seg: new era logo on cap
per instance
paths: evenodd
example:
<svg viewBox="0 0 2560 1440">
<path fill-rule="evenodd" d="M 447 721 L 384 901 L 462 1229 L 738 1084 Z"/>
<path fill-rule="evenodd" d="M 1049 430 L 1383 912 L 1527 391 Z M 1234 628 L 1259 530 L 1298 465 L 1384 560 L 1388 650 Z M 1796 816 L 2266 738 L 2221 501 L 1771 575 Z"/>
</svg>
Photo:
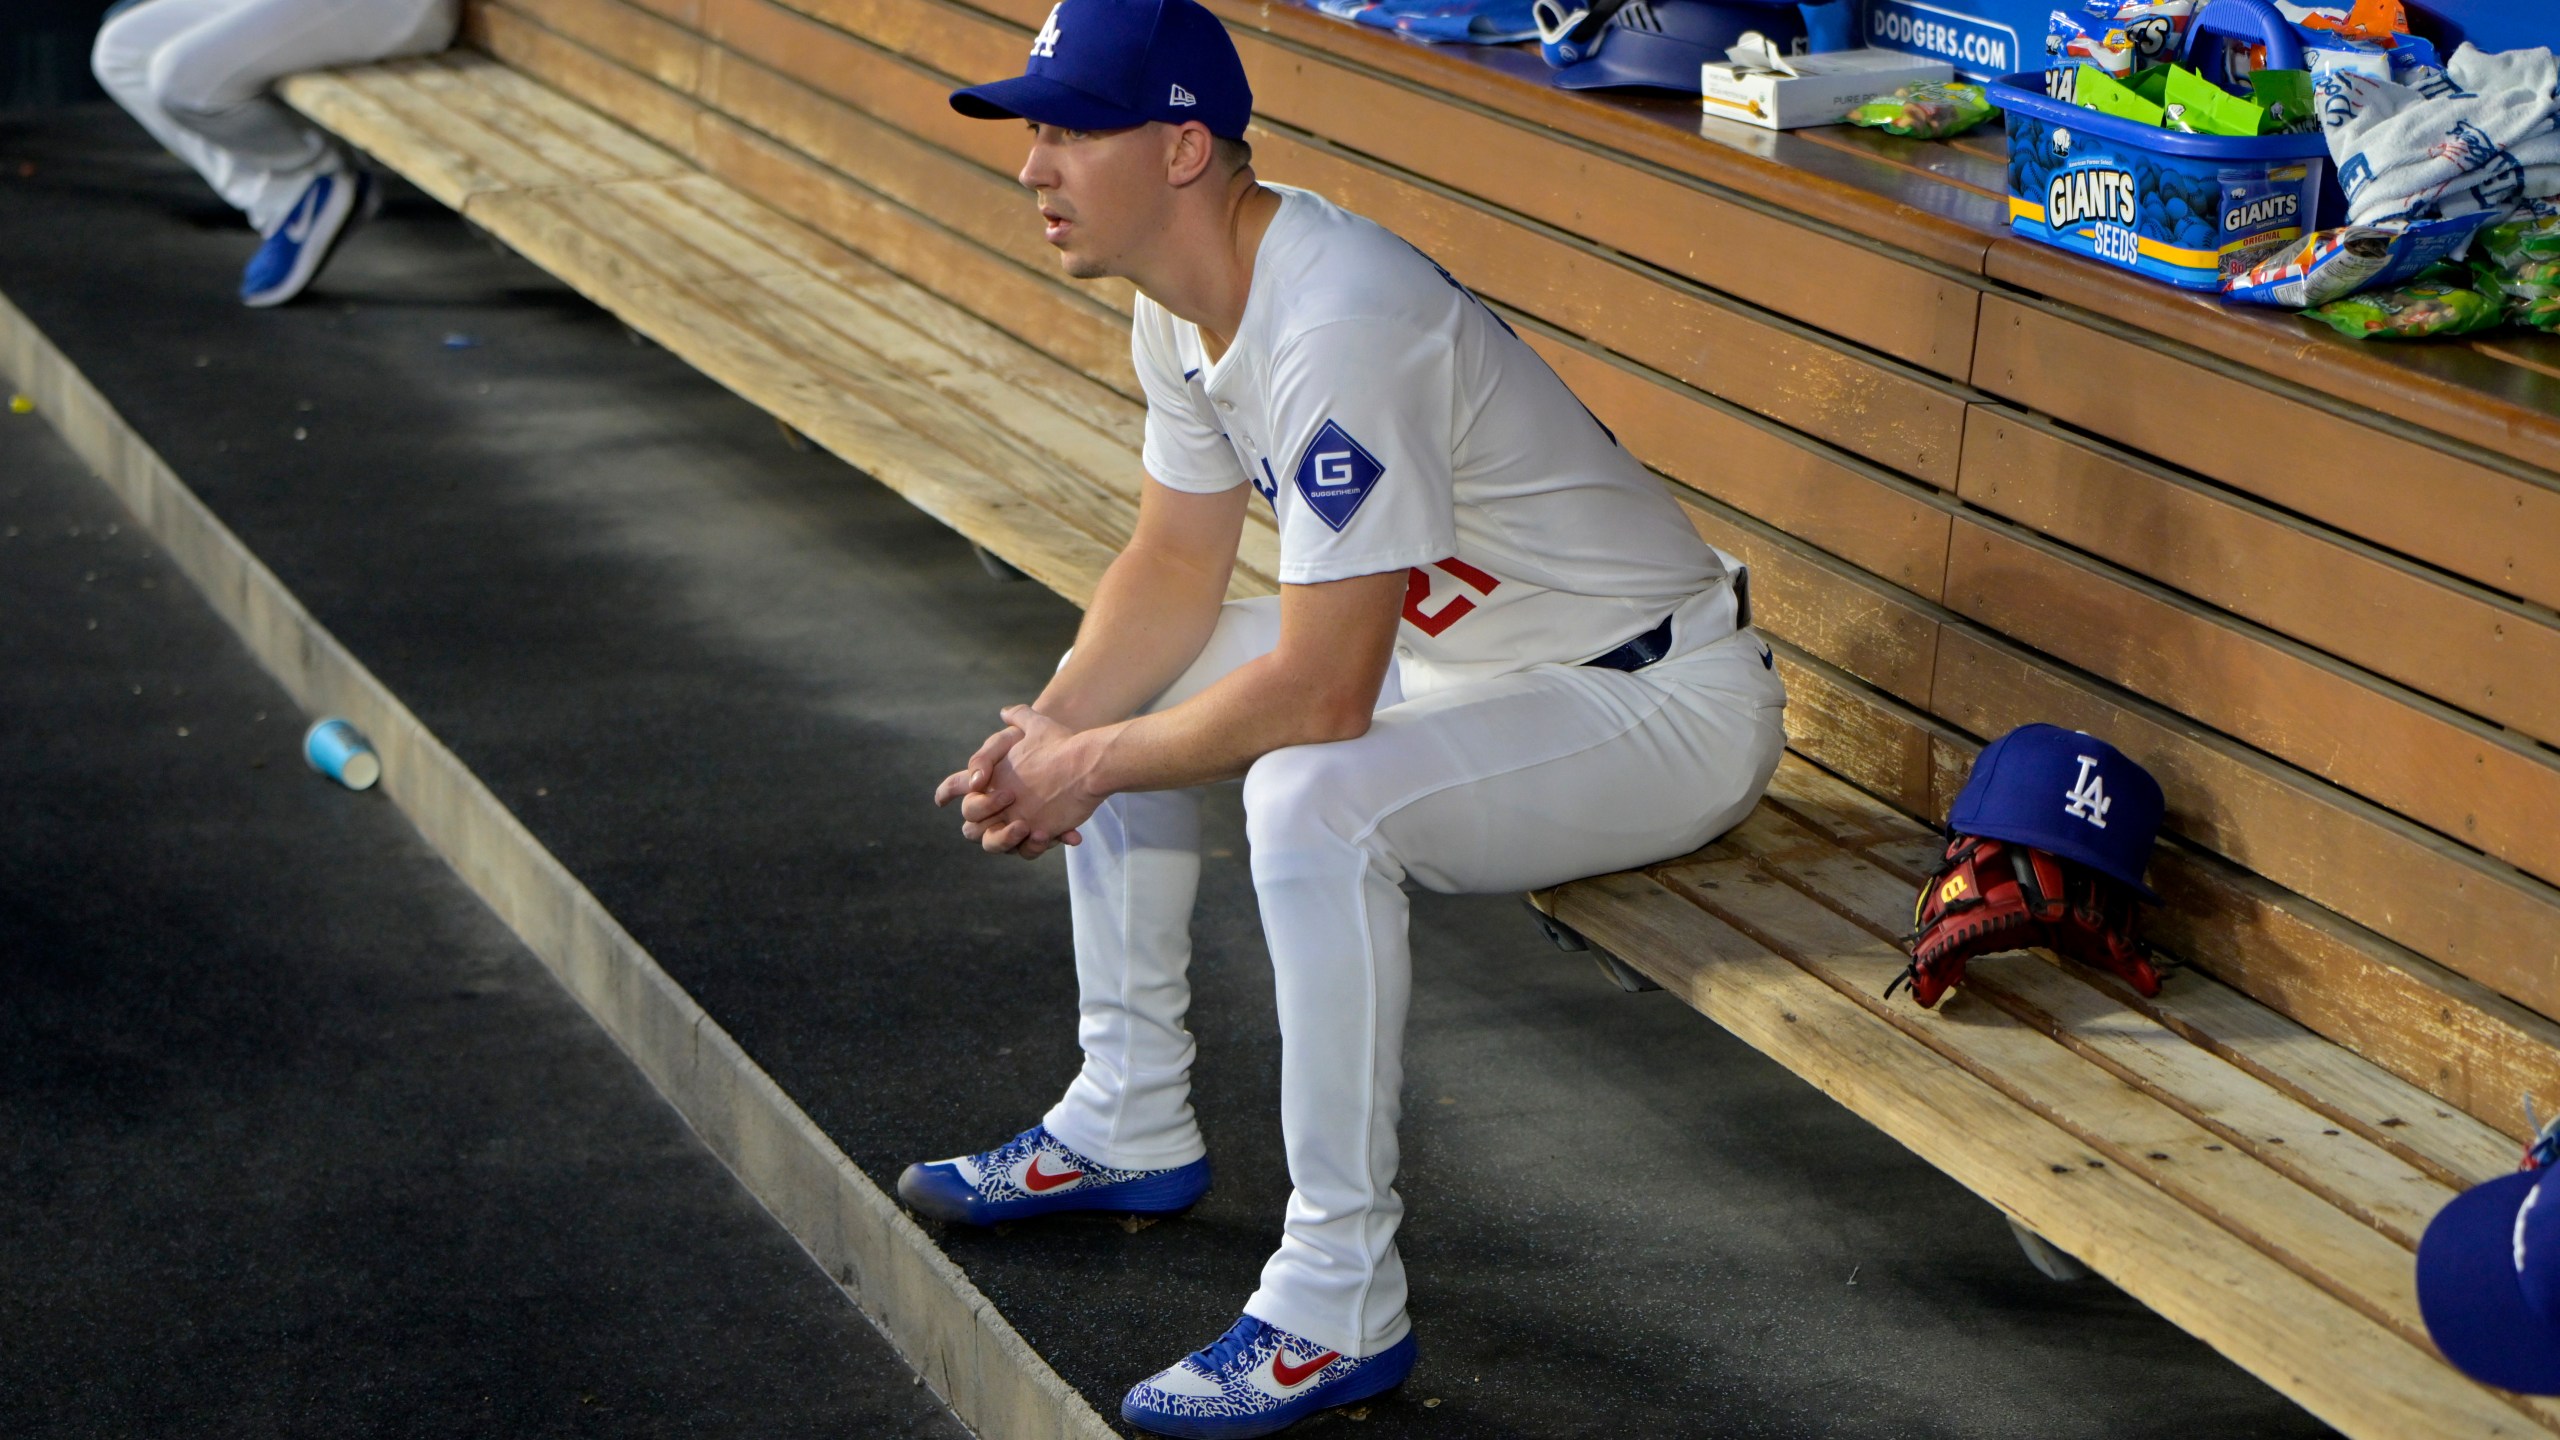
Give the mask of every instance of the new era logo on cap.
<svg viewBox="0 0 2560 1440">
<path fill-rule="evenodd" d="M 1196 97 L 1179 83 L 1171 85 L 1169 104 L 1178 107 L 1188 107 L 1196 105 Z"/>
</svg>

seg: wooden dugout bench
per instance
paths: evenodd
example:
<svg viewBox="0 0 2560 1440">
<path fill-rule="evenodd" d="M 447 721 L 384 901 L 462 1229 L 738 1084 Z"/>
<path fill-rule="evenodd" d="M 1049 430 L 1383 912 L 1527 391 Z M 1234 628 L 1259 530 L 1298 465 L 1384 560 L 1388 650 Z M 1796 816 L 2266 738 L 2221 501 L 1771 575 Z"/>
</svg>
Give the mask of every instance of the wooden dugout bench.
<svg viewBox="0 0 2560 1440">
<path fill-rule="evenodd" d="M 2007 236 L 1998 134 L 1933 145 L 1838 129 L 1776 135 L 1698 121 L 1695 105 L 1554 92 L 1534 54 L 1431 50 L 1283 4 L 1212 0 L 1236 34 L 1258 94 L 1257 167 L 1335 197 L 1410 237 L 1505 313 L 1684 501 L 1702 534 L 1753 566 L 1756 609 L 1789 681 L 1791 754 L 1756 816 L 1698 855 L 1534 896 L 1546 914 L 1777 1058 L 2041 1235 L 2354 1436 L 2560 1434 L 2560 1404 L 2475 1387 L 2435 1356 L 2417 1313 L 2411 1254 L 2427 1220 L 2458 1189 L 2513 1167 L 2527 1098 L 2560 1104 L 2560 341 L 2493 335 L 2433 346 L 2356 346 L 2283 314 L 2238 313 Z M 1015 72 L 1046 0 L 475 0 L 457 53 L 288 82 L 291 102 L 698 367 L 1069 599 L 1084 602 L 1134 516 L 1141 404 L 1127 357 L 1127 286 L 1062 281 L 1014 184 L 1021 134 L 949 112 L 950 87 Z M 1881 999 L 1940 818 L 1983 740 L 2034 719 L 2102 733 L 2159 775 L 2171 804 L 2146 930 L 2181 967 L 2155 1001 L 2037 954 L 1993 959 L 1935 1013 Z M 1248 528 L 1235 593 L 1269 591 L 1277 542 L 1265 516 Z"/>
</svg>

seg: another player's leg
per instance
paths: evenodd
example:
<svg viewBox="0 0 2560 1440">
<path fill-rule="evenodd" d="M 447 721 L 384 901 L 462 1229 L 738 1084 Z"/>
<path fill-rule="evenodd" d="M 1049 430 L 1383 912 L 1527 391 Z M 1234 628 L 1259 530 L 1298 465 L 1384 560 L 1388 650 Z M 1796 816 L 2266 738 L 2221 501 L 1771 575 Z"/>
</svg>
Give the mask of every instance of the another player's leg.
<svg viewBox="0 0 2560 1440">
<path fill-rule="evenodd" d="M 898 1182 L 901 1196 L 920 1213 L 980 1224 L 1076 1209 L 1148 1214 L 1188 1209 L 1209 1187 L 1211 1167 L 1188 1097 L 1194 1043 L 1184 1023 L 1189 1003 L 1190 924 L 1199 878 L 1200 793 L 1187 790 L 1116 794 L 1082 826 L 1083 844 L 1066 849 L 1079 993 L 1080 1072 L 1040 1125 L 991 1152 L 909 1167 Z M 1279 629 L 1275 600 L 1230 603 L 1200 657 L 1152 708 L 1178 703 L 1275 645 Z"/>
<path fill-rule="evenodd" d="M 449 44 L 457 12 L 454 0 L 152 0 L 102 30 L 98 58 L 102 80 L 112 68 L 125 83 L 117 97 L 244 214 L 264 239 L 241 279 L 243 302 L 260 308 L 285 302 L 306 288 L 348 230 L 372 212 L 378 198 L 373 180 L 355 168 L 344 148 L 272 95 L 274 82 L 301 71 L 430 52 Z M 136 94 L 128 72 L 143 30 L 158 31 Z M 191 23 L 176 27 L 177 10 L 127 34 L 109 35 L 163 8 L 183 5 Z"/>
<path fill-rule="evenodd" d="M 1132 1390 L 1123 1417 L 1159 1434 L 1264 1435 L 1312 1412 L 1371 1396 L 1398 1383 L 1416 1356 L 1394 1237 L 1404 1206 L 1395 1189 L 1403 1030 L 1411 985 L 1404 878 L 1447 892 L 1512 892 L 1655 861 L 1695 848 L 1748 814 L 1777 765 L 1781 692 L 1755 639 L 1746 635 L 1639 675 L 1551 667 L 1394 706 L 1359 740 L 1276 752 L 1257 765 L 1245 785 L 1253 867 L 1274 968 L 1284 1046 L 1281 1108 L 1293 1188 L 1284 1235 L 1237 1332 Z"/>
</svg>

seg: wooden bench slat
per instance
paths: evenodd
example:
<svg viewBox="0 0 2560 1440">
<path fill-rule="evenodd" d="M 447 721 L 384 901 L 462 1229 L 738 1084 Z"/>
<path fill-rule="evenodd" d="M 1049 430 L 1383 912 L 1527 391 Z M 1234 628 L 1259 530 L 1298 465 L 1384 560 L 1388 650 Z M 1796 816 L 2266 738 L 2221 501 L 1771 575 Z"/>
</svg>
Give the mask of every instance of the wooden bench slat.
<svg viewBox="0 0 2560 1440">
<path fill-rule="evenodd" d="M 2248 500 L 2190 480 L 2000 406 L 1976 406 L 1967 424 L 1961 496 L 1971 503 L 2470 712 L 2546 741 L 2560 738 L 2560 625 L 2548 614 L 2429 571 Z"/>
<path fill-rule="evenodd" d="M 1558 918 L 1630 962 L 1748 1043 L 1777 1059 L 1935 1165 L 2329 1422 L 2356 1436 L 2522 1435 L 2549 1433 L 2507 1402 L 2460 1379 L 2428 1354 L 2160 1190 L 1907 1035 L 1824 982 L 1646 876 L 1622 875 L 1575 883 L 1552 896 Z"/>
<path fill-rule="evenodd" d="M 615 66 L 500 5 L 478 5 L 470 14 L 499 58 L 624 121 L 636 105 L 664 123 L 670 106 L 680 112 L 685 154 L 709 174 L 826 234 L 858 239 L 863 253 L 911 281 L 982 316 L 1000 317 L 1018 327 L 1011 332 L 1125 395 L 1135 398 L 1139 388 L 1130 367 L 1126 320 L 1085 296 L 956 238 L 950 231 L 763 134 Z M 725 68 L 748 68 L 713 51 L 706 84 L 718 86 Z"/>
<path fill-rule="evenodd" d="M 1974 383 L 1981 389 L 2492 589 L 2548 606 L 2560 603 L 2560 482 L 2505 469 L 2395 432 L 2346 407 L 2374 397 L 2320 403 L 2233 379 L 2237 373 L 2052 308 L 1996 295 L 1985 299 Z"/>
<path fill-rule="evenodd" d="M 1651 872 L 1665 886 L 1795 963 L 1913 1040 L 1958 1064 L 2025 1108 L 2062 1128 L 2110 1165 L 2127 1170 L 2415 1345 L 2426 1344 L 2409 1248 L 2311 1191 L 2234 1139 L 2227 1126 L 2213 1127 L 2023 1020 L 1996 1000 L 2013 967 L 1982 961 L 1985 974 L 1930 1009 L 1878 998 L 1907 961 L 1904 953 L 1721 846 Z M 2274 1125 L 2282 1123 L 2258 1111 L 2297 1108 L 2249 1078 L 2186 1046 L 2189 1054 L 2225 1072 L 2209 1079 L 2221 1105 Z M 2452 1191 L 2408 1171 L 2425 1194 L 2420 1229 Z M 2317 1136 L 2317 1116 L 2286 1117 Z M 2181 1094 L 2189 1105 L 2209 1109 L 2216 1101 Z"/>
<path fill-rule="evenodd" d="M 1755 624 L 1909 706 L 1925 707 L 1939 627 L 1882 583 L 1741 511 L 1704 496 L 1681 495 L 1683 510 L 1704 539 L 1749 566 Z"/>
<path fill-rule="evenodd" d="M 474 44 L 678 154 L 693 159 L 697 108 L 684 95 L 621 65 L 514 12 L 493 4 L 471 3 L 465 10 L 464 35 Z"/>
<path fill-rule="evenodd" d="M 481 197 L 494 210 L 489 227 L 509 244 L 695 366 L 900 493 L 928 513 L 1070 598 L 1089 600 L 1092 580 L 1112 554 L 1108 547 L 1024 499 L 1003 480 L 978 471 L 940 444 L 915 436 L 894 418 L 902 396 L 866 392 L 842 373 L 821 374 L 785 357 L 761 334 L 720 314 L 718 306 L 667 283 L 632 283 L 649 272 L 596 239 L 549 194 Z"/>
<path fill-rule="evenodd" d="M 1654 469 L 1701 493 L 1714 497 L 1824 549 L 1895 585 L 1933 599 L 1941 593 L 1950 521 L 1946 507 L 1899 480 L 1772 426 L 1704 393 L 1638 369 L 1521 315 L 1510 322 L 1627 448 Z"/>
<path fill-rule="evenodd" d="M 1094 302 L 1033 275 L 765 137 L 713 114 L 702 119 L 702 159 L 706 172 L 829 235 L 844 238 L 882 266 L 967 309 L 1126 396 L 1137 398 L 1140 390 L 1131 363 L 1126 321 Z"/>
<path fill-rule="evenodd" d="M 640 8 L 612 0 L 509 0 L 510 7 L 566 38 L 642 76 L 681 94 L 695 93 L 706 44 L 698 29 L 672 24 Z"/>
<path fill-rule="evenodd" d="M 422 60 L 406 72 L 411 82 L 457 110 L 507 132 L 544 159 L 588 183 L 634 178 L 668 178 L 694 172 L 686 160 L 622 127 L 609 122 L 485 56 L 465 51 L 451 51 Z"/>
<path fill-rule="evenodd" d="M 1896 701 L 1818 657 L 1800 649 L 1773 631 L 1762 635 L 1775 651 L 1776 667 L 1789 693 L 1784 719 L 1790 749 L 1843 776 L 1890 803 L 1914 813 L 1928 813 L 1943 781 L 1936 766 L 1939 746 L 1963 743 L 1964 738 L 1924 713 Z"/>
<path fill-rule="evenodd" d="M 1022 161 L 1022 129 L 961 116 L 946 103 L 955 79 L 769 0 L 705 0 L 705 33 L 712 42 L 895 125 L 920 140 L 968 160 L 996 176 L 1012 175 Z M 1019 54 L 1005 72 L 1019 73 Z"/>
<path fill-rule="evenodd" d="M 2098 983 L 2123 1002 L 2286 1093 L 2336 1118 L 2365 1139 L 2451 1186 L 2465 1187 L 2513 1170 L 2517 1138 L 2482 1121 L 2205 972 L 2190 969 L 2158 997 L 2143 999 L 2103 978 Z M 1871 916 L 1898 925 L 1940 852 L 1942 839 L 1849 784 L 1792 755 L 1783 759 L 1768 794 L 1771 807 L 1902 881 L 1902 901 Z M 2179 953 L 2212 955 L 2220 969 L 2237 946 L 2224 937 Z M 2180 906 L 2173 900 L 2169 908 L 2144 911 L 2146 933 Z M 2334 989 L 2354 997 L 2361 987 L 2344 983 Z M 2244 877 L 2262 889 L 2274 889 L 2253 877 Z M 2394 1032 L 2418 1039 L 2402 1024 Z"/>
<path fill-rule="evenodd" d="M 1143 440 L 1143 407 L 985 321 L 975 313 L 951 303 L 710 176 L 698 172 L 668 186 L 669 192 L 719 216 L 722 223 L 791 259 L 798 268 L 858 294 L 864 302 L 927 334 L 972 364 L 999 375 L 1026 394 L 1104 436 L 1118 446 L 1118 470 L 1130 471 Z"/>
<path fill-rule="evenodd" d="M 2547 880 L 2560 878 L 2560 767 L 2551 753 L 2339 665 L 2296 644 L 2217 616 L 2169 591 L 2066 555 L 2048 541 L 1968 513 L 1960 516 L 1950 555 L 1946 605 L 1957 613 L 2124 686 Z M 2560 992 L 2547 1005 L 2560 1014 Z"/>
<path fill-rule="evenodd" d="M 462 149 L 437 136 L 420 132 L 389 111 L 364 87 L 338 74 L 322 71 L 291 76 L 278 86 L 281 96 L 316 123 L 339 135 L 376 137 L 364 147 L 439 202 L 458 210 L 475 191 L 504 187 L 505 180 Z"/>
<path fill-rule="evenodd" d="M 2035 719 L 2102 734 L 2162 780 L 2174 827 L 2271 880 L 2505 996 L 2546 992 L 2560 960 L 2560 896 L 2548 885 L 2443 840 L 2375 807 L 2265 759 L 2151 704 L 2074 681 L 2004 642 L 1968 627 L 1949 627 L 1940 635 L 1933 709 L 1970 732 L 1995 735 Z M 2421 993 L 2395 1015 L 2388 971 L 2334 972 L 2318 966 L 2283 983 L 2283 966 L 2249 986 L 2254 995 L 2502 1127 L 2516 1122 L 2519 1096 L 2529 1093 L 2548 1111 L 2560 1098 L 2548 1021 L 2520 1016 L 2499 1026 L 2514 1042 L 2512 1049 L 2460 1050 L 2461 1063 L 2445 1074 L 2449 1038 L 2437 1032 L 2450 996 Z M 2226 925 L 2238 934 L 2269 932 L 2271 917 L 2218 884 L 2185 884 L 2195 874 L 2164 850 L 2157 875 L 2172 903 L 2153 913 L 2164 938 Z"/>
<path fill-rule="evenodd" d="M 2460 437 L 2527 465 L 2560 472 L 2560 379 L 2546 358 L 2538 367 L 2500 361 L 2475 344 L 2379 345 L 2349 340 L 2283 312 L 2222 306 L 2218 298 L 2125 277 L 2056 248 L 2005 236 L 1990 247 L 1984 273 L 1996 279 L 2096 314 L 2112 316 L 2145 332 L 2205 349 L 2245 366 L 2356 403 L 2377 403 L 2390 415 L 2441 434 Z M 2526 343 L 2541 357 L 2552 357 L 2560 345 L 2547 340 Z"/>
<path fill-rule="evenodd" d="M 1964 991 L 2053 1038 L 2220 1136 L 2226 1145 L 2285 1175 L 2412 1253 L 2426 1225 L 2456 1190 L 2447 1180 L 2376 1144 L 2326 1111 L 2233 1070 L 2227 1063 L 2085 980 L 2023 954 L 1980 959 L 1969 965 Z M 1903 957 L 1893 938 L 1908 927 L 1914 883 L 1822 837 L 1773 808 L 1763 808 L 1714 847 L 1748 856 L 1772 874 L 1862 925 L 1897 970 Z M 2193 972 L 2171 973 L 2164 991 L 2211 983 Z M 1680 889 L 1681 874 L 1666 872 L 1660 877 Z M 1949 1024 L 1965 1017 L 1948 1011 Z"/>
<path fill-rule="evenodd" d="M 925 215 L 1039 274 L 1052 277 L 1125 317 L 1133 307 L 1135 290 L 1125 281 L 1063 282 L 1055 253 L 1041 237 L 1032 200 L 1017 184 L 935 148 L 867 112 L 730 53 L 715 48 L 707 66 L 702 98 L 707 106 L 795 148 L 873 190 Z M 848 86 L 859 82 L 860 75 L 847 75 Z"/>
</svg>

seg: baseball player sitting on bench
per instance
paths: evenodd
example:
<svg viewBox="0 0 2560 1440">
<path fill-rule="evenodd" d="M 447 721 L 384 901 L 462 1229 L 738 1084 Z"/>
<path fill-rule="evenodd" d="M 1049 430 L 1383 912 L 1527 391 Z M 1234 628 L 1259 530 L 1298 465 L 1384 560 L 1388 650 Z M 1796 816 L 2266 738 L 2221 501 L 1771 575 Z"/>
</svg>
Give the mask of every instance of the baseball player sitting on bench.
<svg viewBox="0 0 2560 1440">
<path fill-rule="evenodd" d="M 1133 360 L 1147 400 L 1140 513 L 1054 679 L 936 791 L 988 852 L 1031 856 L 1068 843 L 1083 1069 L 1041 1123 L 994 1151 L 909 1167 L 898 1189 L 919 1213 L 980 1224 L 1068 1210 L 1179 1212 L 1208 1188 L 1206 1148 L 1188 1101 L 1188 932 L 1200 865 L 1200 786 L 1239 778 L 1283 1041 L 1281 1108 L 1292 1194 L 1281 1244 L 1227 1336 L 1132 1389 L 1123 1415 L 1141 1428 L 1181 1435 L 1258 1435 L 1398 1385 L 1417 1355 L 1396 1248 L 1401 1049 L 1410 988 L 1406 878 L 1440 892 L 1515 892 L 1658 861 L 1700 846 L 1749 814 L 1779 762 L 1784 691 L 1727 570 L 1668 494 L 1501 319 L 1407 242 L 1311 193 L 1257 182 L 1243 140 L 1252 101 L 1233 42 L 1197 0 L 1062 0 L 1033 43 L 1026 75 L 956 92 L 963 114 L 1029 121 L 1028 186 L 1069 275 L 1134 282 Z M 1280 597 L 1224 603 L 1246 510 L 1263 502 L 1277 514 Z"/>
</svg>

